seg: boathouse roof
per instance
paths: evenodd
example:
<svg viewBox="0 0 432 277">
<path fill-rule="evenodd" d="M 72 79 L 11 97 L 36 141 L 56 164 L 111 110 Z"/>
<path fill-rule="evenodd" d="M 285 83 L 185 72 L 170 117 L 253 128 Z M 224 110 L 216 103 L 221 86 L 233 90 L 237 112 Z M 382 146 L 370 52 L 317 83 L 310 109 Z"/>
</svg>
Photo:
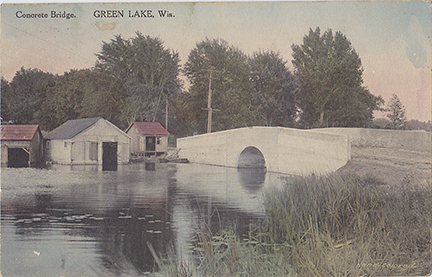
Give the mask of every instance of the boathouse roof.
<svg viewBox="0 0 432 277">
<path fill-rule="evenodd" d="M 66 122 L 47 134 L 45 137 L 47 139 L 71 139 L 91 126 L 101 119 L 103 118 L 101 117 L 94 117 L 92 118 L 84 118 L 80 119 L 70 120 Z"/>
<path fill-rule="evenodd" d="M 134 122 L 127 128 L 126 132 L 128 132 L 130 128 L 134 125 L 139 131 L 141 133 L 144 135 L 169 135 L 170 133 L 158 122 Z"/>
<path fill-rule="evenodd" d="M 31 141 L 33 138 L 38 128 L 38 125 L 1 125 L 1 140 L 18 140 Z"/>
</svg>

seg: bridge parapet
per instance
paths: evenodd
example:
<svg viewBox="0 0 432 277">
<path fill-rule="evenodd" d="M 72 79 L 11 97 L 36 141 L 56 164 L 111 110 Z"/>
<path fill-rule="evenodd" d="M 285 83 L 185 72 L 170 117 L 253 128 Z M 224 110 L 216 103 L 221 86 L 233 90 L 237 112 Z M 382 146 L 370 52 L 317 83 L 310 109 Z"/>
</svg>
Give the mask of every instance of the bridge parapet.
<svg viewBox="0 0 432 277">
<path fill-rule="evenodd" d="M 350 158 L 350 143 L 347 135 L 323 133 L 316 131 L 277 127 L 247 127 L 200 135 L 178 139 L 177 145 L 180 150 L 180 155 L 185 158 L 189 158 L 189 162 L 232 167 L 238 167 L 241 153 L 248 147 L 253 147 L 259 150 L 264 158 L 265 164 L 268 171 L 299 175 L 307 175 L 313 173 L 320 174 L 324 174 L 332 172 L 343 166 Z"/>
<path fill-rule="evenodd" d="M 327 128 L 313 129 L 319 132 L 338 134 L 343 134 L 348 136 L 352 145 L 357 146 L 384 147 L 400 148 L 409 150 L 420 151 L 426 151 L 431 152 L 432 148 L 431 149 L 432 134 L 431 132 L 411 130 L 397 130 L 379 129 L 357 128 L 346 128 L 341 127 L 337 128 Z"/>
</svg>

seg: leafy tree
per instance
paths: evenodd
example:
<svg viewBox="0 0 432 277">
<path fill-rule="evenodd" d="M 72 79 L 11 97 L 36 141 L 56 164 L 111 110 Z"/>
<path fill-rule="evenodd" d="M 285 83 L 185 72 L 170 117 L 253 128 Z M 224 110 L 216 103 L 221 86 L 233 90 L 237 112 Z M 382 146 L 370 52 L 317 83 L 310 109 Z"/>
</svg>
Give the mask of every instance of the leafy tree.
<svg viewBox="0 0 432 277">
<path fill-rule="evenodd" d="M 1 83 L 0 87 L 1 91 L 0 93 L 1 97 L 1 117 L 3 122 L 8 121 L 11 119 L 9 108 L 10 103 L 8 103 L 7 99 L 10 98 L 10 85 L 8 81 L 2 77 L 1 78 Z"/>
<path fill-rule="evenodd" d="M 389 107 L 385 110 L 388 112 L 387 115 L 391 123 L 391 128 L 394 129 L 403 129 L 405 128 L 405 124 L 407 120 L 405 116 L 405 109 L 401 102 L 396 94 L 393 94 L 387 105 Z"/>
<path fill-rule="evenodd" d="M 70 73 L 66 73 L 61 76 L 57 76 L 55 80 L 55 84 L 47 89 L 46 94 L 40 99 L 41 105 L 39 110 L 35 112 L 35 117 L 42 130 L 51 130 L 68 120 L 79 118 L 79 112 L 81 105 L 84 92 L 83 91 L 84 87 L 82 82 L 74 80 L 74 75 L 76 71 L 71 71 Z"/>
<path fill-rule="evenodd" d="M 40 99 L 44 98 L 47 90 L 54 85 L 55 76 L 37 69 L 26 69 L 22 67 L 19 71 L 17 71 L 11 82 L 8 85 L 6 80 L 2 80 L 2 91 L 1 95 L 2 109 L 2 117 L 4 121 L 11 121 L 16 124 L 23 124 L 36 123 L 34 116 L 35 112 L 40 109 L 41 104 Z"/>
<path fill-rule="evenodd" d="M 347 90 L 338 94 L 338 99 L 336 99 L 328 105 L 330 107 L 328 112 L 327 121 L 328 122 L 327 126 L 357 127 L 369 127 L 372 125 L 373 117 L 373 112 L 376 110 L 383 110 L 379 107 L 385 103 L 380 96 L 377 97 L 373 95 L 364 87 L 360 87 L 356 90 Z"/>
<path fill-rule="evenodd" d="M 149 36 L 144 36 L 138 31 L 135 38 L 125 39 L 118 35 L 108 43 L 103 42 L 102 51 L 96 55 L 98 60 L 96 64 L 96 68 L 101 71 L 109 74 L 121 83 L 126 96 L 122 112 L 123 120 L 129 123 L 137 120 L 154 121 L 164 119 L 164 112 L 165 100 L 171 98 L 180 92 L 181 84 L 178 77 L 180 60 L 177 52 L 165 48 L 162 41 L 158 38 L 153 38 Z"/>
<path fill-rule="evenodd" d="M 268 126 L 293 126 L 296 113 L 295 97 L 294 92 L 295 92 L 294 79 L 291 73 L 286 66 L 286 62 L 282 60 L 278 53 L 271 51 L 264 52 L 260 51 L 254 53 L 250 61 L 250 76 L 252 83 L 252 98 L 256 121 L 254 124 Z"/>
<path fill-rule="evenodd" d="M 124 130 L 128 126 L 128 122 L 124 121 L 120 115 L 122 114 L 126 103 L 125 99 L 126 97 L 125 92 L 122 88 L 122 83 L 117 79 L 112 77 L 112 76 L 100 71 L 87 69 L 76 72 L 76 79 L 81 81 L 82 85 L 84 88 L 82 102 L 80 106 L 79 113 L 80 117 L 90 117 L 101 116 Z"/>
<path fill-rule="evenodd" d="M 299 87 L 298 98 L 301 111 L 301 121 L 305 127 L 326 126 L 367 126 L 373 118 L 373 111 L 378 109 L 383 102 L 382 98 L 373 96 L 363 85 L 361 60 L 347 37 L 338 31 L 334 36 L 331 28 L 321 35 L 320 29 L 316 28 L 315 32 L 310 28 L 309 34 L 304 37 L 302 45 L 293 45 L 293 63 L 295 67 Z"/>
<path fill-rule="evenodd" d="M 390 126 L 391 124 L 389 120 L 385 118 L 375 118 L 372 123 L 371 126 L 372 128 L 379 129 L 390 129 Z"/>
<path fill-rule="evenodd" d="M 61 76 L 56 77 L 55 84 L 47 89 L 46 96 L 40 100 L 42 104 L 39 111 L 35 112 L 35 116 L 42 129 L 47 130 L 51 130 L 69 120 L 79 118 L 86 117 L 101 116 L 119 126 L 120 127 L 126 127 L 126 123 L 122 125 L 119 115 L 123 106 L 121 85 L 115 83 L 115 81 L 112 77 L 97 71 L 88 69 L 82 70 L 72 70 Z"/>
<path fill-rule="evenodd" d="M 199 128 L 203 126 L 198 126 L 198 123 L 193 117 L 195 111 L 192 110 L 191 100 L 192 96 L 188 93 L 182 93 L 171 102 L 169 107 L 170 111 L 169 128 L 170 133 L 174 134 L 178 137 L 182 137 L 189 136 L 193 135 L 195 131 L 201 129 Z"/>
<path fill-rule="evenodd" d="M 239 127 L 243 127 L 249 125 L 253 120 L 250 95 L 251 87 L 251 83 L 249 79 L 249 68 L 247 56 L 238 49 L 230 45 L 225 41 L 221 39 L 207 39 L 197 44 L 190 53 L 184 67 L 184 72 L 190 83 L 188 102 L 191 119 L 191 124 L 198 127 L 197 131 L 201 133 L 205 132 L 207 124 L 207 111 L 205 110 L 207 106 L 209 86 L 212 92 L 211 107 L 217 110 L 213 113 L 212 124 L 212 130 L 217 131 Z"/>
<path fill-rule="evenodd" d="M 417 120 L 410 120 L 405 123 L 405 129 L 412 130 L 424 130 L 430 132 L 431 132 L 432 126 L 431 121 L 425 122 L 424 122 Z"/>
</svg>

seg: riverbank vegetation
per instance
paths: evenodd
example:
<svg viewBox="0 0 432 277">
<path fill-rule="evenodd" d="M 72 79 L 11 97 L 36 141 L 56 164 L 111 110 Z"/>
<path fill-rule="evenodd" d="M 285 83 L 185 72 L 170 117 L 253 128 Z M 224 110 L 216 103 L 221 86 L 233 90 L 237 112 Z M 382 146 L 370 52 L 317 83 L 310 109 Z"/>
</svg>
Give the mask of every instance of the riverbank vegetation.
<svg viewBox="0 0 432 277">
<path fill-rule="evenodd" d="M 421 276 L 431 273 L 431 191 L 430 184 L 423 187 L 413 187 L 408 177 L 403 179 L 399 185 L 389 190 L 385 184 L 373 178 L 356 176 L 351 174 L 335 174 L 325 177 L 312 176 L 308 177 L 287 179 L 283 187 L 268 189 L 264 194 L 264 202 L 269 220 L 264 228 L 241 235 L 229 230 L 223 230 L 215 234 L 205 232 L 198 234 L 195 240 L 194 259 L 193 263 L 183 261 L 174 263 L 174 257 L 160 261 L 163 272 L 168 276 L 285 276 L 289 275 L 308 276 Z"/>
</svg>

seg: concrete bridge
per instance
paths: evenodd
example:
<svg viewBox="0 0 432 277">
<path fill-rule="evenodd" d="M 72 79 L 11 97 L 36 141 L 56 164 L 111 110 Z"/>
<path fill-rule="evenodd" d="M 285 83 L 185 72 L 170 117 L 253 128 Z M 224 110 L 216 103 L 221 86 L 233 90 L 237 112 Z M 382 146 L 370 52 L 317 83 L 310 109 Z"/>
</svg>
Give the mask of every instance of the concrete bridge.
<svg viewBox="0 0 432 277">
<path fill-rule="evenodd" d="M 345 165 L 350 158 L 350 143 L 347 135 L 333 134 L 310 130 L 305 130 L 277 127 L 247 127 L 200 135 L 178 139 L 177 146 L 180 150 L 179 154 L 183 158 L 188 158 L 189 162 L 232 167 L 264 167 L 269 171 L 298 175 L 319 174 L 324 174 L 332 172 Z"/>
</svg>

